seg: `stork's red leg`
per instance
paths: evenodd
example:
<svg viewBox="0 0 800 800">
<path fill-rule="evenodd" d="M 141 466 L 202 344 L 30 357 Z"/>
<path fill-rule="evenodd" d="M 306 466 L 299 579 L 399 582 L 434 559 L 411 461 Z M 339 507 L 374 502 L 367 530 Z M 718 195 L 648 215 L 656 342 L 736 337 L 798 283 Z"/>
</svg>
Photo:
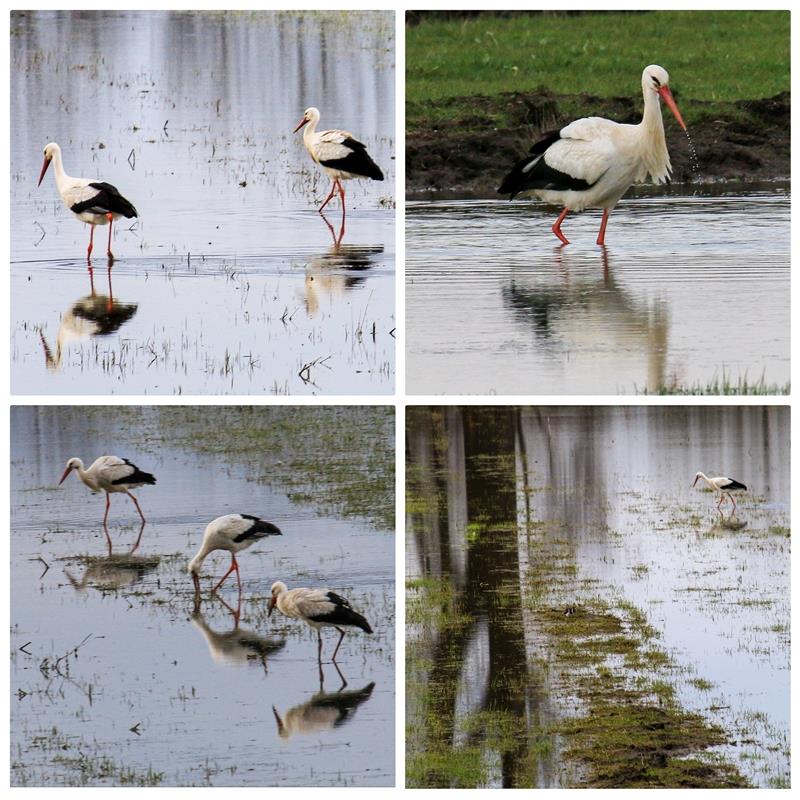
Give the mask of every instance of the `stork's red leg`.
<svg viewBox="0 0 800 800">
<path fill-rule="evenodd" d="M 126 491 L 126 494 L 131 498 L 135 505 L 138 512 L 143 523 L 146 521 L 144 516 L 138 503 L 136 498 L 132 495 L 130 491 Z"/>
<path fill-rule="evenodd" d="M 610 212 L 610 209 L 604 209 L 600 228 L 597 240 L 597 245 L 604 246 L 604 238 L 607 224 Z"/>
<path fill-rule="evenodd" d="M 107 519 L 110 507 L 110 495 L 107 491 L 106 496 L 106 506 L 104 518 L 103 523 L 105 527 L 107 523 Z"/>
<path fill-rule="evenodd" d="M 344 220 L 345 210 L 345 193 L 344 186 L 338 178 L 337 181 L 341 202 L 343 218 Z"/>
<path fill-rule="evenodd" d="M 736 504 L 733 495 L 727 495 L 729 496 L 733 505 L 733 508 L 731 513 L 731 517 L 735 514 L 736 510 Z"/>
<path fill-rule="evenodd" d="M 725 499 L 725 495 L 721 492 L 720 499 L 720 500 L 717 506 L 718 512 L 719 512 L 721 517 L 725 517 L 722 511 L 721 510 L 721 506 Z"/>
<path fill-rule="evenodd" d="M 335 179 L 331 189 L 331 191 L 326 199 L 318 210 L 321 213 L 326 206 L 335 195 L 337 187 L 337 183 Z"/>
<path fill-rule="evenodd" d="M 93 239 L 94 225 L 90 223 L 90 240 L 87 251 L 87 261 L 91 260 L 90 259 L 93 248 Z"/>
<path fill-rule="evenodd" d="M 335 662 L 336 656 L 338 652 L 340 646 L 345 635 L 345 631 L 337 627 L 336 628 L 340 633 L 340 638 L 334 651 L 332 658 L 332 662 L 336 663 Z"/>
<path fill-rule="evenodd" d="M 322 645 L 321 632 L 319 628 L 317 629 L 318 637 L 318 660 L 321 665 L 321 659 Z"/>
<path fill-rule="evenodd" d="M 570 243 L 569 242 L 561 231 L 561 225 L 563 221 L 568 213 L 568 209 L 565 207 L 550 230 L 557 236 L 562 243 L 566 245 Z"/>
<path fill-rule="evenodd" d="M 109 213 L 106 215 L 109 222 L 109 233 L 107 251 L 107 255 L 109 259 L 113 259 L 113 254 L 111 250 L 112 229 L 113 225 L 113 214 Z"/>
<path fill-rule="evenodd" d="M 232 561 L 231 565 L 229 569 L 218 583 L 212 590 L 212 592 L 216 592 L 224 582 L 227 578 L 233 571 L 237 571 L 237 577 L 238 575 L 238 565 L 235 558 L 235 556 L 232 552 Z"/>
</svg>

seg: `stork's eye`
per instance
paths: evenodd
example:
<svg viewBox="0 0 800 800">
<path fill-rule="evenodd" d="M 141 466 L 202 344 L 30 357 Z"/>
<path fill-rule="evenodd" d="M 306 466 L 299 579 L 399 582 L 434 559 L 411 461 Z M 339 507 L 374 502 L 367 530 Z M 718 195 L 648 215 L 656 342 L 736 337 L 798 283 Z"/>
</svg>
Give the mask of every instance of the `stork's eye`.
<svg viewBox="0 0 800 800">
<path fill-rule="evenodd" d="M 655 86 L 660 87 L 661 83 L 660 83 L 659 79 L 654 76 L 651 76 Z"/>
</svg>

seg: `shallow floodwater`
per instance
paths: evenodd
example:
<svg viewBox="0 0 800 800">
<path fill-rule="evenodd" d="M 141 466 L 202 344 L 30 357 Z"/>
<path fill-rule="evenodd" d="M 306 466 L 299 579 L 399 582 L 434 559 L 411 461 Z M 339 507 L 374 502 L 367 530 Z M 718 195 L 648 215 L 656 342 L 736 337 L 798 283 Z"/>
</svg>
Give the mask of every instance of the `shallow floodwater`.
<svg viewBox="0 0 800 800">
<path fill-rule="evenodd" d="M 705 388 L 714 382 L 763 381 L 784 391 L 789 381 L 789 193 L 783 190 L 731 195 L 705 186 L 702 196 L 645 196 L 623 200 L 611 215 L 604 249 L 595 245 L 600 215 L 592 212 L 568 216 L 562 229 L 572 244 L 562 248 L 549 229 L 556 216 L 539 202 L 483 200 L 445 200 L 408 203 L 406 251 L 407 387 L 414 394 L 623 394 Z"/>
<path fill-rule="evenodd" d="M 394 379 L 394 16 L 383 12 L 142 12 L 23 12 L 11 19 L 11 76 L 15 90 L 11 103 L 11 192 L 12 390 L 19 394 L 140 394 L 144 393 L 363 394 L 391 393 Z M 116 222 L 113 247 L 116 258 L 109 278 L 105 247 L 108 228 L 97 228 L 91 271 L 85 259 L 90 230 L 66 211 L 49 172 L 37 189 L 44 145 L 51 140 L 61 144 L 67 174 L 111 181 L 138 208 L 139 219 Z M 345 227 L 337 201 L 316 213 L 330 186 L 292 131 L 310 104 L 321 108 L 321 126 L 351 128 L 384 171 L 386 181 L 348 181 Z"/>
<path fill-rule="evenodd" d="M 562 753 L 570 745 L 553 732 L 564 719 L 582 711 L 569 689 L 579 684 L 579 674 L 567 672 L 559 689 L 540 665 L 559 644 L 544 640 L 528 597 L 548 590 L 558 616 L 568 607 L 638 608 L 673 664 L 656 679 L 673 683 L 677 703 L 725 729 L 731 744 L 714 749 L 757 786 L 788 786 L 790 769 L 790 631 L 789 410 L 785 407 L 563 408 L 506 409 L 413 409 L 408 418 L 408 470 L 413 491 L 407 523 L 407 577 L 414 587 L 443 584 L 437 598 L 452 597 L 447 625 L 407 626 L 407 647 L 411 657 L 407 687 L 408 754 L 424 764 L 426 751 L 449 753 L 433 766 L 421 785 L 458 785 L 463 776 L 442 768 L 471 747 L 480 749 L 482 786 L 572 786 L 575 779 Z M 734 475 L 749 486 L 731 520 L 729 504 L 722 525 L 711 494 L 690 488 L 697 471 Z M 560 565 L 550 587 L 536 584 L 537 566 L 549 556 Z M 489 727 L 492 714 L 526 732 L 509 740 Z M 648 675 L 631 671 L 626 679 L 633 686 Z"/>
<path fill-rule="evenodd" d="M 313 495 L 279 483 L 254 482 L 258 464 L 239 465 L 180 447 L 149 446 L 160 427 L 159 409 L 145 408 L 120 418 L 116 409 L 15 408 L 12 415 L 11 558 L 11 782 L 15 785 L 213 785 L 217 786 L 392 785 L 394 778 L 394 536 L 364 517 L 322 510 Z M 341 676 L 329 661 L 323 664 L 323 684 L 318 673 L 316 635 L 306 626 L 275 614 L 267 619 L 269 586 L 280 578 L 290 586 L 328 586 L 346 595 L 374 626 L 372 637 L 357 631 L 345 637 L 338 658 Z M 280 526 L 283 536 L 268 538 L 240 555 L 243 596 L 239 625 L 233 616 L 237 594 L 233 575 L 221 590 L 222 601 L 208 597 L 212 583 L 231 563 L 228 554 L 211 554 L 202 573 L 203 600 L 198 610 L 186 564 L 199 546 L 206 522 L 232 511 L 258 514 Z M 112 498 L 109 531 L 113 546 L 110 556 L 102 528 L 104 500 L 70 476 L 61 487 L 55 486 L 67 457 L 108 452 L 124 454 L 157 476 L 158 483 L 137 492 L 147 523 L 141 531 L 133 504 L 120 494 Z M 320 476 L 339 467 L 335 450 L 320 458 Z M 375 453 L 392 458 L 393 442 L 374 442 Z M 323 659 L 330 657 L 337 635 L 327 631 Z M 211 407 L 194 412 L 207 415 L 210 435 L 218 416 Z"/>
</svg>

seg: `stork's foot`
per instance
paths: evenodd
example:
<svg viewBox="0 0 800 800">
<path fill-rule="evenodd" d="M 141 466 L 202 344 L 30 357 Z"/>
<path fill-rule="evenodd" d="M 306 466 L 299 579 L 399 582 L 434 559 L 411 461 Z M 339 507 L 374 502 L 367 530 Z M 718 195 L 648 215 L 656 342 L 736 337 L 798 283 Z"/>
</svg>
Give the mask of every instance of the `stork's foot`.
<svg viewBox="0 0 800 800">
<path fill-rule="evenodd" d="M 565 236 L 561 231 L 559 226 L 553 225 L 551 229 L 552 231 L 562 243 L 564 245 L 570 244 L 569 240 Z"/>
</svg>

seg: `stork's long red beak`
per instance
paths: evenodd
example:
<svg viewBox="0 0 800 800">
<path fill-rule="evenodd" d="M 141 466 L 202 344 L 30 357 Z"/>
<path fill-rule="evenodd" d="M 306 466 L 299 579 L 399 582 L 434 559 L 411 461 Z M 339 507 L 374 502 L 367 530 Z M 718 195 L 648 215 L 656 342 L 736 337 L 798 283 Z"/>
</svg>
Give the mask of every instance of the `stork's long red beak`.
<svg viewBox="0 0 800 800">
<path fill-rule="evenodd" d="M 663 85 L 658 89 L 658 93 L 672 112 L 683 129 L 686 130 L 687 128 L 675 102 L 668 85 Z"/>
<path fill-rule="evenodd" d="M 276 604 L 275 596 L 271 596 L 269 601 L 268 608 L 268 618 L 270 618 L 274 608 Z"/>
<path fill-rule="evenodd" d="M 72 467 L 67 467 L 59 481 L 59 486 L 65 480 L 71 471 Z"/>
<path fill-rule="evenodd" d="M 298 131 L 305 125 L 310 121 L 304 116 L 305 117 L 301 120 L 293 131 L 294 134 Z"/>
<path fill-rule="evenodd" d="M 51 159 L 45 157 L 41 172 L 38 180 L 37 187 L 40 185 L 49 166 Z"/>
</svg>

